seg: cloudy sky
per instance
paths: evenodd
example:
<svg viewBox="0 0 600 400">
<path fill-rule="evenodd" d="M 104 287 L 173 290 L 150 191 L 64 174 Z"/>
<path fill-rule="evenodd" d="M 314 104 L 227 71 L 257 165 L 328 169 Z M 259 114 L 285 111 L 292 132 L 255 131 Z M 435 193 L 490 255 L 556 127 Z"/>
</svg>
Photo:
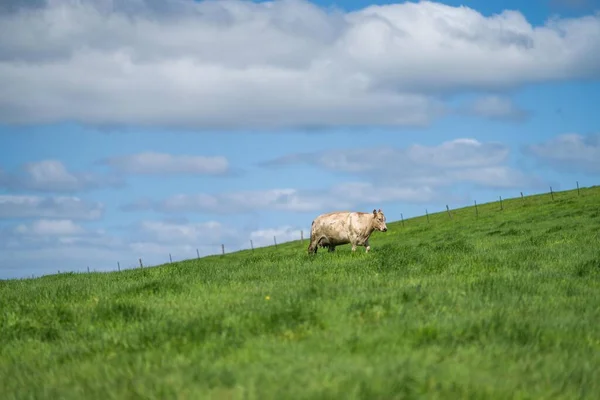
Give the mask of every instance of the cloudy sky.
<svg viewBox="0 0 600 400">
<path fill-rule="evenodd" d="M 147 265 L 188 258 L 220 252 L 222 243 L 228 251 L 271 244 L 299 238 L 319 213 L 340 209 L 367 211 L 381 207 L 391 221 L 436 211 L 519 195 L 575 188 L 600 183 L 600 3 L 596 0 L 472 1 L 415 2 L 321 1 L 65 0 L 5 0 L 0 3 L 0 265 L 0 279 L 85 269 L 110 270 L 135 266 L 140 256 Z"/>
</svg>

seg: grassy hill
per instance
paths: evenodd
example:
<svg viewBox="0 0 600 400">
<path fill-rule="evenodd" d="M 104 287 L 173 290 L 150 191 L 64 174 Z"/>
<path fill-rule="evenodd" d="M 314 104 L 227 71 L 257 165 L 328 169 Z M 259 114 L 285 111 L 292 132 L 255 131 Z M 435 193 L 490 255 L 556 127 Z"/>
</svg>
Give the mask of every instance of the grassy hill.
<svg viewBox="0 0 600 400">
<path fill-rule="evenodd" d="M 398 399 L 402 398 L 545 399 L 600 398 L 600 187 L 572 191 L 513 199 L 489 204 L 470 207 L 441 213 L 388 224 L 388 233 L 373 233 L 369 255 L 361 247 L 354 255 L 346 245 L 331 254 L 321 249 L 315 258 L 306 255 L 307 240 L 163 266 L 110 273 L 62 274 L 35 279 L 0 282 L 0 391 L 3 399 L 262 399 Z"/>
</svg>

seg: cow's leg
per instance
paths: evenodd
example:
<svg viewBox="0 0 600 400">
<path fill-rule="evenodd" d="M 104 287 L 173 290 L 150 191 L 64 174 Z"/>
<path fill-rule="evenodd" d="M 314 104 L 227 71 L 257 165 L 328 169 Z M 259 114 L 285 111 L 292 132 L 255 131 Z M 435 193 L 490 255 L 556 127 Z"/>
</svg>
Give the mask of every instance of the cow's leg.
<svg viewBox="0 0 600 400">
<path fill-rule="evenodd" d="M 354 243 L 352 243 L 352 246 L 351 251 L 353 252 L 357 251 L 356 250 L 357 245 Z"/>
<path fill-rule="evenodd" d="M 318 240 L 315 240 L 314 249 L 314 253 L 316 253 L 319 247 L 324 247 L 322 248 L 329 247 L 329 242 L 328 244 L 327 239 L 325 236 L 321 236 Z"/>
<path fill-rule="evenodd" d="M 335 248 L 336 246 L 330 244 L 328 247 L 328 252 L 334 252 L 335 250 Z"/>
<path fill-rule="evenodd" d="M 366 249 L 365 251 L 367 254 L 370 250 L 370 247 L 369 242 L 370 241 L 366 240 L 364 245 Z"/>
</svg>

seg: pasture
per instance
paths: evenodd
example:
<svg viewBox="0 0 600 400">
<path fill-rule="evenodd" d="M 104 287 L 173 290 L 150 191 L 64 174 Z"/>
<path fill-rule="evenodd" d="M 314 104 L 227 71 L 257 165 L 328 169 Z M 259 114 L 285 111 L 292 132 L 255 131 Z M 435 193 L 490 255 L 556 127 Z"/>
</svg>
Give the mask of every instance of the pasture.
<svg viewBox="0 0 600 400">
<path fill-rule="evenodd" d="M 333 254 L 321 248 L 316 256 L 307 256 L 307 239 L 269 247 L 148 268 L 109 273 L 62 274 L 27 280 L 0 281 L 0 391 L 3 399 L 293 399 L 600 399 L 600 186 L 558 193 L 503 200 L 503 211 L 498 202 L 473 207 L 452 210 L 452 220 L 445 211 L 400 222 L 388 222 L 388 233 L 374 232 L 369 255 L 360 246 L 353 255 L 349 245 L 338 247 Z"/>
</svg>

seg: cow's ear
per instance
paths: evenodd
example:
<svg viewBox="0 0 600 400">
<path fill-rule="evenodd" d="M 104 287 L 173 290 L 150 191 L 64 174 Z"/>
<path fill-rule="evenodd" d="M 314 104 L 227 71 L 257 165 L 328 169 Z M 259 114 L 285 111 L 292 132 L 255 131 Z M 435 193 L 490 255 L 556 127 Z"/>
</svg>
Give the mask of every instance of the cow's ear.
<svg viewBox="0 0 600 400">
<path fill-rule="evenodd" d="M 374 215 L 376 215 L 376 209 L 374 209 L 373 212 Z"/>
<path fill-rule="evenodd" d="M 377 211 L 380 213 L 383 211 L 380 209 Z"/>
</svg>

